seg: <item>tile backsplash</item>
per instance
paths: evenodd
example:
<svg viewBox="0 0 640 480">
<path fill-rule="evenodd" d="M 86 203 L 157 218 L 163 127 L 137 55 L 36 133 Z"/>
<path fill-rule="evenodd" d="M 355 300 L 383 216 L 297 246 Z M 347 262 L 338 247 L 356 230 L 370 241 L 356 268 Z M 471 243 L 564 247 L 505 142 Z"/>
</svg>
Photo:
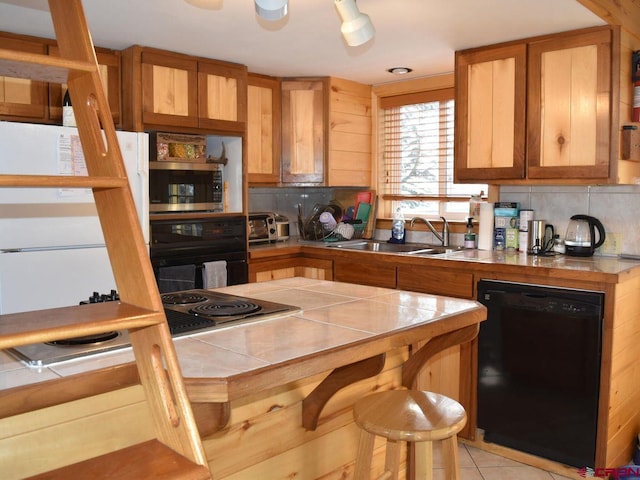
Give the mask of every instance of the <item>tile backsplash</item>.
<svg viewBox="0 0 640 480">
<path fill-rule="evenodd" d="M 556 185 L 552 186 L 500 186 L 500 201 L 520 202 L 521 208 L 534 210 L 534 219 L 541 219 L 553 225 L 557 234 L 564 238 L 570 217 L 575 214 L 586 214 L 596 217 L 603 223 L 606 233 L 606 243 L 596 251 L 596 255 L 615 255 L 622 253 L 640 255 L 640 186 L 569 186 Z M 290 230 L 293 235 L 297 235 L 297 205 L 302 203 L 304 216 L 310 211 L 316 203 L 327 203 L 333 198 L 335 189 L 306 187 L 285 187 L 283 188 L 250 188 L 249 193 L 249 211 L 273 211 L 288 216 L 291 225 Z M 379 239 L 388 239 L 390 231 L 377 230 L 375 237 Z M 409 241 L 423 241 L 434 243 L 435 238 L 421 238 L 408 238 Z M 452 235 L 452 244 L 461 244 L 462 239 Z M 425 232 L 419 232 L 427 236 L 432 234 Z"/>
<path fill-rule="evenodd" d="M 500 186 L 500 201 L 520 202 L 520 207 L 534 210 L 534 219 L 540 219 L 553 224 L 557 234 L 564 238 L 570 217 L 575 214 L 586 214 L 597 218 L 604 224 L 606 235 L 605 244 L 596 251 L 596 255 L 616 255 L 620 253 L 640 254 L 640 186 L 631 185 L 623 186 L 569 186 L 556 185 L 552 186 Z"/>
</svg>

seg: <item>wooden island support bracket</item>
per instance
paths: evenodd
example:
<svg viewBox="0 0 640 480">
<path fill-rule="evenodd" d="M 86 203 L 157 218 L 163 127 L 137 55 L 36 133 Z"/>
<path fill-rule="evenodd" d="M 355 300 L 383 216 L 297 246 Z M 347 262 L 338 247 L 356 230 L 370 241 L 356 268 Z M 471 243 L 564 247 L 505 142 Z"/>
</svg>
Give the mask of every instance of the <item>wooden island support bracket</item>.
<svg viewBox="0 0 640 480">
<path fill-rule="evenodd" d="M 313 431 L 317 428 L 318 420 L 323 408 L 332 397 L 336 393 L 341 389 L 354 383 L 357 381 L 372 377 L 380 373 L 384 367 L 386 354 L 382 353 L 373 357 L 340 367 L 333 370 L 302 402 L 302 424 L 305 429 Z"/>
<path fill-rule="evenodd" d="M 334 369 L 302 402 L 302 424 L 305 429 L 313 431 L 317 428 L 318 420 L 324 406 L 339 390 L 358 381 L 375 376 L 382 371 L 385 361 L 385 353 Z M 479 323 L 434 337 L 419 349 L 411 354 L 407 361 L 402 365 L 402 385 L 406 388 L 414 387 L 417 376 L 428 360 L 436 354 L 450 347 L 468 342 L 474 339 L 479 331 Z"/>
<path fill-rule="evenodd" d="M 407 361 L 403 364 L 402 385 L 408 389 L 415 388 L 416 380 L 418 374 L 428 360 L 436 354 L 450 347 L 468 342 L 474 339 L 478 335 L 480 324 L 475 324 L 434 337 L 419 349 L 411 354 Z"/>
</svg>

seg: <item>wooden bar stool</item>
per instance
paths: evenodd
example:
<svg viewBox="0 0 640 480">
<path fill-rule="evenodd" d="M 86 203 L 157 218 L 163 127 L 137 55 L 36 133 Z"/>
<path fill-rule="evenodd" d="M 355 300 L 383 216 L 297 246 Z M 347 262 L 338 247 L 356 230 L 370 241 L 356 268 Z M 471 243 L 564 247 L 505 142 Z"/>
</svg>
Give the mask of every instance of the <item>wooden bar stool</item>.
<svg viewBox="0 0 640 480">
<path fill-rule="evenodd" d="M 415 442 L 416 451 L 415 460 L 416 479 L 433 479 L 433 467 L 432 441 L 442 441 L 443 456 L 445 463 L 445 477 L 449 480 L 459 480 L 459 470 L 457 452 L 457 433 L 465 426 L 467 418 L 465 410 L 457 401 L 437 393 L 412 390 L 395 390 L 371 394 L 355 402 L 353 411 L 355 423 L 362 429 L 358 449 L 354 476 L 355 480 L 369 480 L 375 436 L 381 436 L 387 439 L 386 449 L 385 472 L 379 479 L 397 479 L 400 465 L 400 442 Z"/>
</svg>

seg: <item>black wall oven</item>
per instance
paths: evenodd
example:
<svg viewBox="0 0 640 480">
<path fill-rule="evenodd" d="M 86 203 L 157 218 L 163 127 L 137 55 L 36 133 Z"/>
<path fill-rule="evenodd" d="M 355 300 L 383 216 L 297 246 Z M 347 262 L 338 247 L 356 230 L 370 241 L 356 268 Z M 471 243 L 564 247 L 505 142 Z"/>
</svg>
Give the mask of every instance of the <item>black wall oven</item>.
<svg viewBox="0 0 640 480">
<path fill-rule="evenodd" d="M 161 293 L 198 288 L 203 288 L 203 265 L 208 262 L 226 261 L 226 285 L 244 284 L 248 282 L 247 248 L 247 220 L 245 216 L 217 216 L 190 218 L 186 215 L 178 218 L 164 219 L 151 219 L 150 224 L 150 257 L 158 285 Z"/>
<path fill-rule="evenodd" d="M 487 307 L 487 320 L 481 324 L 478 340 L 478 427 L 485 430 L 484 440 L 503 445 L 579 468 L 594 467 L 597 429 L 604 299 L 604 293 L 488 280 L 478 282 L 478 301 Z"/>
</svg>

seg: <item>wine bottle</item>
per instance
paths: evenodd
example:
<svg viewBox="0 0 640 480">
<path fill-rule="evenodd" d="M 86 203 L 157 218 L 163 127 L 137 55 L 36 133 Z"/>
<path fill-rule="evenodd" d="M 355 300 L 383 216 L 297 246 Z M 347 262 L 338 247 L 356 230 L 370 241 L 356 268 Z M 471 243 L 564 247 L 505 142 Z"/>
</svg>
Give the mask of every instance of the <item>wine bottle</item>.
<svg viewBox="0 0 640 480">
<path fill-rule="evenodd" d="M 63 126 L 73 127 L 77 126 L 69 92 L 67 88 L 63 100 L 63 111 L 62 122 Z"/>
</svg>

